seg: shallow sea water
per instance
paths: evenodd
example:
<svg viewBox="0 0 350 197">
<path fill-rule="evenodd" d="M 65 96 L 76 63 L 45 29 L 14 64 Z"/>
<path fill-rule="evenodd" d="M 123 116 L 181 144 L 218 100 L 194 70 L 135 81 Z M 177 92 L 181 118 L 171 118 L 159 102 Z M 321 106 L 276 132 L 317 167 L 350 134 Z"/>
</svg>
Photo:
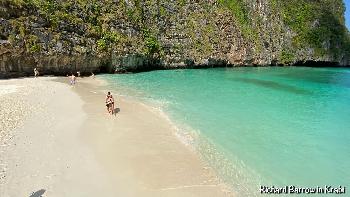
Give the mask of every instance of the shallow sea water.
<svg viewBox="0 0 350 197">
<path fill-rule="evenodd" d="M 329 185 L 350 187 L 350 69 L 338 68 L 273 67 L 258 68 L 226 68 L 195 70 L 175 70 L 155 71 L 135 74 L 105 75 L 100 76 L 107 81 L 110 87 L 120 94 L 149 104 L 162 110 L 178 128 L 179 136 L 193 136 L 194 140 L 189 142 L 200 154 L 217 172 L 222 179 L 227 183 L 241 196 L 252 196 L 260 194 L 260 185 L 282 187 L 280 186 L 293 185 L 301 187 L 311 187 Z"/>
</svg>

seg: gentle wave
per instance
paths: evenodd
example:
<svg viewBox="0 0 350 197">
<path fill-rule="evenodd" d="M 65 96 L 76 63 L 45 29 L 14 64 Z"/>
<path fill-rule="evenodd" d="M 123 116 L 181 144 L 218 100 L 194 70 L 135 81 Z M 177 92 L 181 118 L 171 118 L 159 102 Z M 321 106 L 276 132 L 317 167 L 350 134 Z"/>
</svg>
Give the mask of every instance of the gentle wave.
<svg viewBox="0 0 350 197">
<path fill-rule="evenodd" d="M 153 107 L 174 125 L 175 134 L 182 142 L 195 151 L 214 168 L 221 179 L 228 184 L 241 196 L 255 196 L 260 190 L 260 185 L 273 185 L 278 186 L 293 185 L 308 186 L 330 184 L 346 185 L 349 181 L 349 173 L 350 159 L 342 157 L 350 151 L 348 144 L 350 139 L 349 130 L 350 105 L 349 79 L 348 70 L 336 69 L 292 68 L 241 68 L 173 71 L 159 71 L 129 75 L 107 75 L 103 76 L 110 84 L 112 89 L 125 95 L 130 99 L 135 99 Z"/>
<path fill-rule="evenodd" d="M 232 191 L 240 196 L 247 197 L 259 196 L 257 192 L 259 188 L 252 188 L 248 185 L 260 185 L 259 176 L 245 165 L 244 162 L 236 158 L 234 160 L 230 159 L 221 151 L 207 138 L 201 134 L 200 130 L 196 130 L 185 124 L 177 123 L 171 119 L 169 115 L 166 111 L 167 106 L 172 103 L 171 101 L 154 99 L 149 97 L 143 97 L 142 99 L 139 97 L 140 93 L 136 96 L 123 93 L 125 94 L 119 94 L 121 97 L 136 101 L 154 113 L 158 114 L 172 126 L 175 132 L 174 134 L 178 140 L 190 150 L 196 152 L 202 159 L 209 166 L 217 173 L 219 181 L 223 183 Z M 129 92 L 136 92 L 134 89 Z"/>
</svg>

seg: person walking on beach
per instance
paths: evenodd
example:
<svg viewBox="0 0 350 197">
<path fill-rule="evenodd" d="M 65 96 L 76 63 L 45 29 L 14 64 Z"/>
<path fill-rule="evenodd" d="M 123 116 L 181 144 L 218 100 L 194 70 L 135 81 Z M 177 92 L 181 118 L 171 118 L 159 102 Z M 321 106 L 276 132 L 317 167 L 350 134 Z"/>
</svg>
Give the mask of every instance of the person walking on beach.
<svg viewBox="0 0 350 197">
<path fill-rule="evenodd" d="M 74 74 L 73 73 L 70 77 L 70 85 L 75 85 L 76 81 L 76 78 Z"/>
<path fill-rule="evenodd" d="M 77 71 L 77 77 L 80 77 L 81 75 L 80 71 Z"/>
<path fill-rule="evenodd" d="M 113 114 L 114 112 L 114 99 L 111 93 L 109 92 L 108 91 L 106 98 L 106 102 L 105 100 L 106 104 L 107 110 L 109 114 Z"/>
<path fill-rule="evenodd" d="M 39 73 L 36 67 L 34 69 L 34 76 L 36 79 L 39 75 Z"/>
</svg>

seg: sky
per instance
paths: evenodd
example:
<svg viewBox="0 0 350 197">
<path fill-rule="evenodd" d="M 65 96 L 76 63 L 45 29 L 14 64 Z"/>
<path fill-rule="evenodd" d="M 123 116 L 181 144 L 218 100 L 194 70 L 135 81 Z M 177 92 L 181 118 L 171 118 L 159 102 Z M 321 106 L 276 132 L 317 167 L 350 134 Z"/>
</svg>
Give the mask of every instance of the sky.
<svg viewBox="0 0 350 197">
<path fill-rule="evenodd" d="M 349 31 L 350 29 L 350 0 L 344 0 L 346 8 L 345 19 L 347 28 L 348 28 Z"/>
</svg>

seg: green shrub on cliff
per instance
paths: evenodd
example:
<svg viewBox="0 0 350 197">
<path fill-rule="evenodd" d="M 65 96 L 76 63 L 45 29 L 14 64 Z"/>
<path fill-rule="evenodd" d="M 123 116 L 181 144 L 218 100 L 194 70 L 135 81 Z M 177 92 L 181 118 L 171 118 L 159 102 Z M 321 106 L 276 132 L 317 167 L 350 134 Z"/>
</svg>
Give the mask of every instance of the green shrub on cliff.
<svg viewBox="0 0 350 197">
<path fill-rule="evenodd" d="M 158 40 L 152 33 L 149 29 L 143 29 L 143 35 L 144 39 L 145 49 L 144 51 L 146 55 L 154 56 L 155 55 L 159 55 L 160 49 L 160 44 Z"/>
<path fill-rule="evenodd" d="M 258 37 L 258 33 L 256 28 L 253 27 L 252 22 L 252 17 L 251 19 L 248 13 L 248 9 L 245 4 L 245 0 L 218 0 L 219 4 L 220 4 L 228 8 L 232 13 L 236 21 L 236 23 L 240 28 L 243 37 L 250 40 L 250 41 L 255 43 L 257 47 L 258 46 L 260 42 Z M 257 20 L 261 20 L 258 17 Z"/>
<path fill-rule="evenodd" d="M 280 63 L 283 64 L 289 64 L 293 63 L 293 62 L 295 58 L 294 54 L 288 50 L 287 49 L 283 49 L 281 55 Z"/>
<path fill-rule="evenodd" d="M 23 48 L 29 53 L 39 53 L 43 55 L 61 53 L 72 55 L 85 54 L 109 57 L 111 53 L 122 55 L 137 53 L 154 57 L 172 59 L 176 62 L 182 61 L 187 58 L 193 58 L 197 63 L 209 57 L 220 58 L 239 64 L 247 62 L 262 64 L 268 64 L 272 61 L 283 64 L 295 63 L 300 58 L 298 54 L 306 54 L 303 58 L 314 59 L 325 59 L 334 58 L 337 62 L 344 56 L 350 56 L 350 43 L 349 34 L 344 25 L 344 6 L 342 0 L 272 0 L 258 1 L 236 0 L 200 1 L 191 2 L 183 0 L 170 1 L 162 0 L 150 0 L 146 1 L 136 0 L 121 1 L 109 0 L 0 0 L 0 39 L 9 40 L 14 47 Z M 244 52 L 246 54 L 236 55 Z"/>
<path fill-rule="evenodd" d="M 26 44 L 25 44 L 27 52 L 33 53 L 35 52 L 39 52 L 41 48 L 40 49 L 40 45 L 38 45 L 38 37 L 34 35 L 29 35 L 26 40 Z"/>
<path fill-rule="evenodd" d="M 106 51 L 107 49 L 107 45 L 105 40 L 104 39 L 101 39 L 97 40 L 97 45 L 99 50 L 102 51 Z"/>
<path fill-rule="evenodd" d="M 98 50 L 102 52 L 102 51 L 106 52 L 112 50 L 114 45 L 121 40 L 122 36 L 115 32 L 105 31 L 104 33 L 103 31 L 101 38 L 97 40 L 97 42 Z"/>
<path fill-rule="evenodd" d="M 293 39 L 293 43 L 295 47 L 311 47 L 315 49 L 316 55 L 321 56 L 325 55 L 326 53 L 330 53 L 334 56 L 338 56 L 342 51 L 346 49 L 349 44 L 349 39 L 348 32 L 344 25 L 344 3 L 340 0 L 333 1 L 327 0 L 312 1 L 306 0 L 289 0 L 287 1 L 280 1 L 283 15 L 284 22 L 296 33 Z"/>
<path fill-rule="evenodd" d="M 230 9 L 234 15 L 237 20 L 238 20 L 239 24 L 244 25 L 248 25 L 249 23 L 249 17 L 248 17 L 246 9 L 243 1 L 241 0 L 218 0 L 219 3 L 222 4 Z"/>
</svg>

